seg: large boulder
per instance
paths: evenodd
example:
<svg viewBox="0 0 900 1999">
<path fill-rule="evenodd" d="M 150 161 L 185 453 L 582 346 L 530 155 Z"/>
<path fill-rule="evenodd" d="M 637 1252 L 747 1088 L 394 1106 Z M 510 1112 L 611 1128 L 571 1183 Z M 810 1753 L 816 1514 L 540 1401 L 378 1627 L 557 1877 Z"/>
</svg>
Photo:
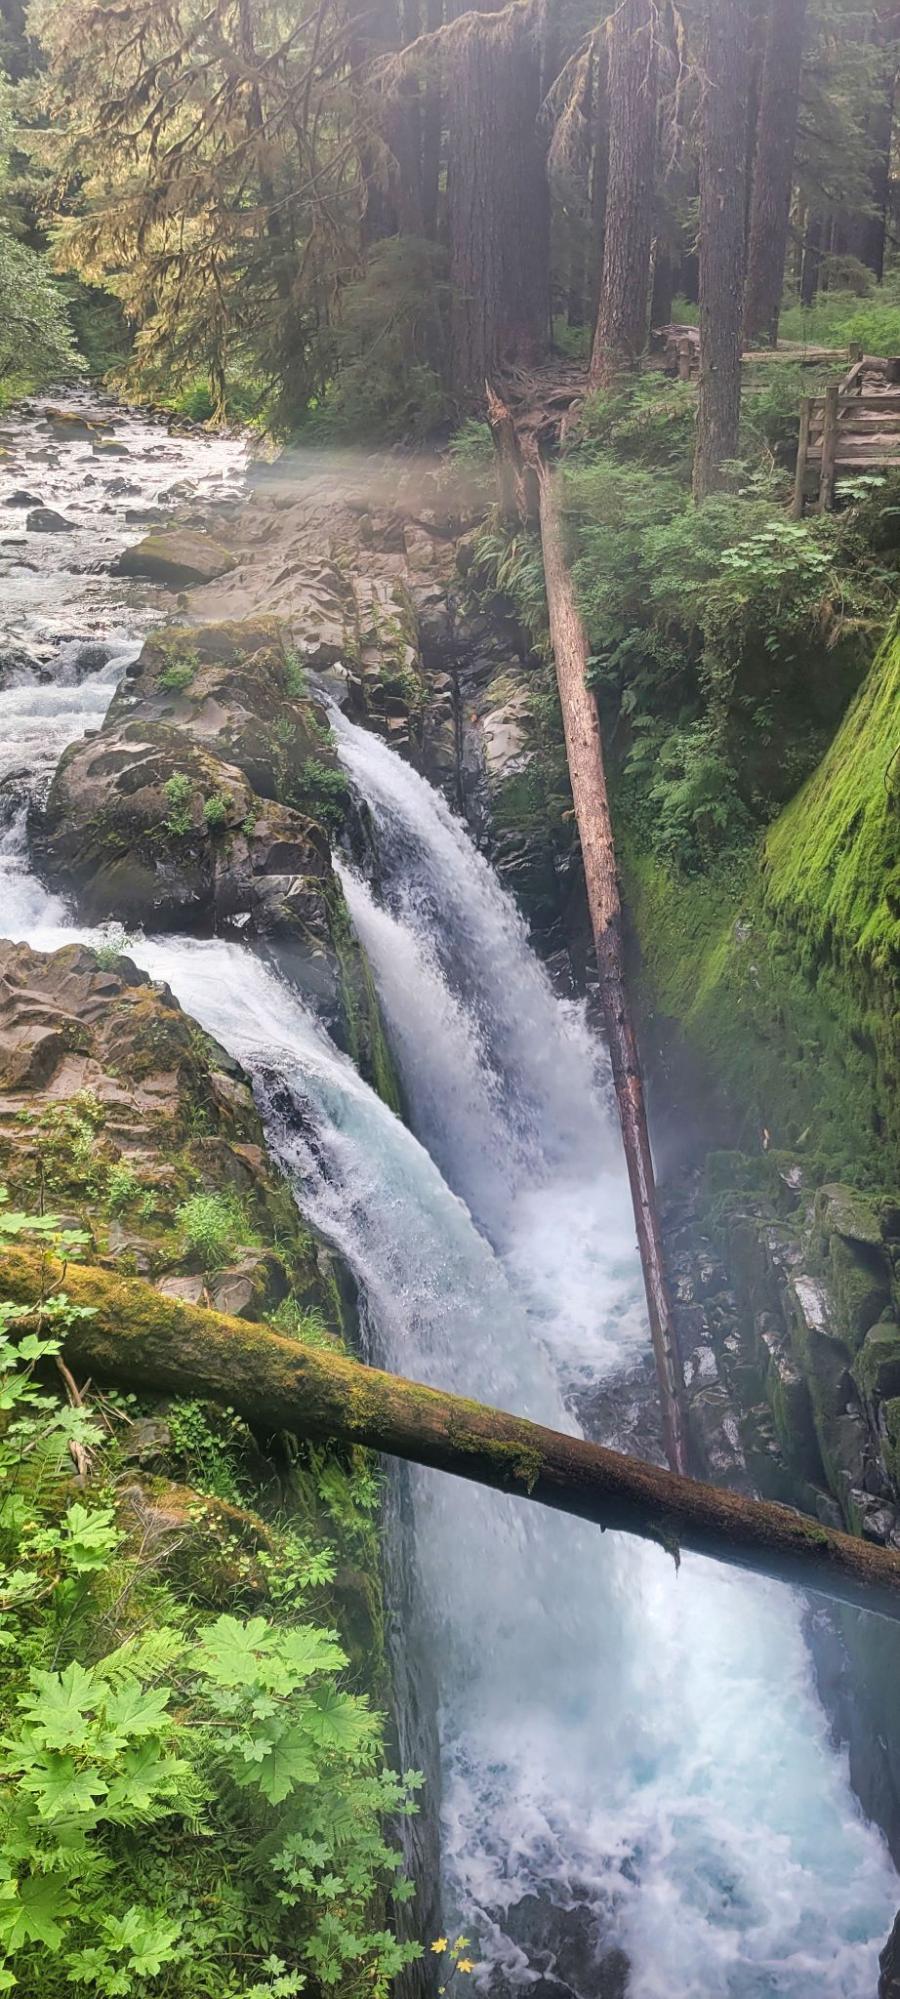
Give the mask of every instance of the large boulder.
<svg viewBox="0 0 900 1999">
<path fill-rule="evenodd" d="M 238 766 L 261 796 L 290 804 L 314 818 L 321 814 L 323 784 L 327 784 L 332 814 L 340 801 L 339 764 L 331 744 L 325 709 L 309 693 L 296 655 L 287 651 L 278 620 L 259 619 L 198 626 L 167 626 L 149 636 L 108 711 L 110 726 L 138 712 L 142 718 L 172 722 L 199 744 Z M 323 769 L 333 774 L 323 780 Z"/>
<path fill-rule="evenodd" d="M 220 543 L 202 531 L 185 528 L 174 528 L 149 534 L 119 557 L 115 566 L 120 575 L 146 579 L 179 589 L 214 582 L 236 567 L 236 557 Z"/>
<path fill-rule="evenodd" d="M 34 841 L 35 857 L 54 886 L 75 895 L 80 913 L 89 920 L 174 927 L 208 933 L 233 924 L 245 934 L 299 936 L 310 961 L 310 979 L 328 990 L 336 980 L 329 930 L 330 904 L 337 891 L 326 840 L 320 828 L 287 807 L 258 799 L 241 771 L 197 745 L 189 736 L 163 722 L 134 719 L 75 743 L 60 761 Z"/>
</svg>

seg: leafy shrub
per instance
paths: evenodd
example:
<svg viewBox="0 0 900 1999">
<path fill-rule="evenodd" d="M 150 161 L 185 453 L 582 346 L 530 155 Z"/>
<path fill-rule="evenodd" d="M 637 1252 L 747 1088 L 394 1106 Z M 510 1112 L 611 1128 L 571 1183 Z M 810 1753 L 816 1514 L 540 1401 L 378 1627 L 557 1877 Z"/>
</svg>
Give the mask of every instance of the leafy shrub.
<svg viewBox="0 0 900 1999">
<path fill-rule="evenodd" d="M 140 1183 L 134 1171 L 126 1164 L 120 1161 L 109 1167 L 106 1178 L 106 1202 L 111 1213 L 118 1214 L 124 1211 L 137 1197 L 140 1190 Z"/>
<path fill-rule="evenodd" d="M 308 675 L 300 656 L 294 648 L 289 648 L 285 656 L 284 675 L 286 691 L 292 699 L 302 699 L 308 694 Z"/>
<path fill-rule="evenodd" d="M 157 683 L 158 687 L 166 691 L 181 692 L 191 685 L 196 673 L 198 663 L 196 655 L 183 655 L 172 658 L 159 674 Z"/>
<path fill-rule="evenodd" d="M 340 768 L 314 757 L 305 759 L 299 770 L 295 794 L 302 807 L 326 829 L 339 830 L 346 816 L 349 796 L 349 789 L 345 775 Z"/>
<path fill-rule="evenodd" d="M 351 1999 L 387 1999 L 398 1971 L 422 1953 L 417 1945 L 400 1945 L 383 1920 L 386 1901 L 406 1899 L 400 1857 L 384 1837 L 383 1821 L 414 1810 L 415 1773 L 400 1780 L 385 1768 L 381 1721 L 346 1684 L 348 1661 L 329 1623 L 310 1614 L 309 1594 L 335 1575 L 333 1551 L 274 1533 L 265 1557 L 273 1581 L 270 1616 L 203 1615 L 177 1588 L 117 1522 L 114 1500 L 116 1446 L 90 1409 L 61 1402 L 37 1381 L 76 1319 L 91 1315 L 60 1294 L 32 1304 L 0 1304 L 0 1396 L 6 1415 L 0 1448 L 0 1691 L 6 1720 L 0 1755 L 0 1987 L 58 1999 L 83 1991 L 104 1999 L 285 1999 L 310 1987 Z M 85 1241 L 47 1216 L 12 1215 L 0 1205 L 0 1236 L 31 1235 L 69 1256 Z M 73 1489 L 71 1448 L 88 1453 L 88 1482 Z M 116 1415 L 116 1399 L 106 1397 L 104 1415 Z"/>
<path fill-rule="evenodd" d="M 190 780 L 184 772 L 174 772 L 166 782 L 163 788 L 165 797 L 170 808 L 165 824 L 168 831 L 175 837 L 180 837 L 190 832 L 193 826 L 193 813 L 192 808 L 193 788 Z"/>
<path fill-rule="evenodd" d="M 204 801 L 203 810 L 204 823 L 211 832 L 220 831 L 227 821 L 228 801 L 221 793 L 214 793 Z"/>
<path fill-rule="evenodd" d="M 656 375 L 620 389 L 596 391 L 586 399 L 582 421 L 585 434 L 592 444 L 613 450 L 626 461 L 689 473 L 693 453 L 696 419 L 696 387 Z"/>
<path fill-rule="evenodd" d="M 112 970 L 119 958 L 129 947 L 131 941 L 123 925 L 113 922 L 102 926 L 101 941 L 93 945 L 98 968 L 104 970 Z"/>
<path fill-rule="evenodd" d="M 231 1193 L 204 1192 L 191 1197 L 177 1209 L 176 1216 L 186 1254 L 196 1259 L 205 1270 L 211 1271 L 223 1267 L 235 1251 L 242 1236 L 246 1242 L 248 1235 L 247 1219 L 240 1201 Z"/>
</svg>

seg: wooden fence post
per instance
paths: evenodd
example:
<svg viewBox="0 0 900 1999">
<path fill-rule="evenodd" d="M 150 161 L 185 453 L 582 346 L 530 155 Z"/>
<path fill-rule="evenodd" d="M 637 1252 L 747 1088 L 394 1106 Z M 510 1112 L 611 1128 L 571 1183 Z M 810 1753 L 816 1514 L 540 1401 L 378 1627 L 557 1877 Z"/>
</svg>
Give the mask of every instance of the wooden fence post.
<svg viewBox="0 0 900 1999">
<path fill-rule="evenodd" d="M 801 399 L 799 432 L 792 514 L 793 518 L 798 519 L 803 517 L 811 415 L 811 398 L 807 396 Z"/>
<path fill-rule="evenodd" d="M 824 403 L 821 468 L 818 505 L 820 512 L 830 510 L 834 504 L 835 469 L 838 435 L 838 410 L 839 384 L 831 383 L 826 390 Z"/>
</svg>

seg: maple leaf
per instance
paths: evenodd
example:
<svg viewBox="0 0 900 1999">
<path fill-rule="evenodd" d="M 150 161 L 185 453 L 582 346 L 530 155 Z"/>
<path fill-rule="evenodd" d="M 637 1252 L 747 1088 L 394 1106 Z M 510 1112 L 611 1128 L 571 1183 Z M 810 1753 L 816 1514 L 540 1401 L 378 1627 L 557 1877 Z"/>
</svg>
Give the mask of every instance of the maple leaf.
<svg viewBox="0 0 900 1999">
<path fill-rule="evenodd" d="M 59 1876 L 44 1873 L 16 1882 L 4 1882 L 0 1888 L 0 1942 L 9 1954 L 30 1942 L 42 1943 L 50 1950 L 57 1951 L 63 1939 L 62 1921 L 69 1912 L 70 1902 L 65 1883 Z"/>
<path fill-rule="evenodd" d="M 62 1673 L 33 1669 L 30 1675 L 33 1692 L 23 1696 L 20 1703 L 28 1719 L 34 1739 L 53 1749 L 82 1746 L 88 1737 L 91 1711 L 97 1706 L 102 1694 L 93 1669 L 86 1669 L 77 1661 L 72 1661 Z"/>
</svg>

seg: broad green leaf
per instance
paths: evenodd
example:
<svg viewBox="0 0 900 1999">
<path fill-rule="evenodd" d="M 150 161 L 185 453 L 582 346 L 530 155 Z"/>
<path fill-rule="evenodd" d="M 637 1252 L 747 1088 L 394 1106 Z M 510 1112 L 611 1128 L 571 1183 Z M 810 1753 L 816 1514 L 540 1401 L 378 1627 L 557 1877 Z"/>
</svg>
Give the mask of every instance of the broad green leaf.
<svg viewBox="0 0 900 1999">
<path fill-rule="evenodd" d="M 0 1889 L 0 1944 L 10 1955 L 28 1942 L 43 1943 L 49 1950 L 57 1951 L 63 1939 L 62 1923 L 70 1910 L 70 1897 L 66 1883 L 56 1874 L 35 1875 L 20 1881 L 3 1883 Z"/>
<path fill-rule="evenodd" d="M 48 1751 L 44 1759 L 34 1764 L 20 1780 L 22 1790 L 36 1795 L 38 1815 L 48 1820 L 85 1813 L 93 1815 L 96 1801 L 105 1796 L 108 1783 L 97 1768 L 79 1769 L 74 1757 Z"/>
<path fill-rule="evenodd" d="M 288 1729 L 264 1745 L 264 1753 L 260 1761 L 234 1768 L 235 1781 L 243 1787 L 254 1785 L 272 1805 L 280 1803 L 300 1784 L 316 1784 L 319 1776 L 317 1765 L 311 1754 L 309 1740 L 302 1726 Z"/>
<path fill-rule="evenodd" d="M 30 1676 L 33 1691 L 22 1697 L 20 1704 L 28 1719 L 34 1739 L 51 1749 L 77 1748 L 84 1745 L 90 1733 L 90 1716 L 102 1696 L 102 1686 L 98 1686 L 93 1669 L 86 1669 L 75 1660 L 61 1673 L 33 1669 Z"/>
</svg>

